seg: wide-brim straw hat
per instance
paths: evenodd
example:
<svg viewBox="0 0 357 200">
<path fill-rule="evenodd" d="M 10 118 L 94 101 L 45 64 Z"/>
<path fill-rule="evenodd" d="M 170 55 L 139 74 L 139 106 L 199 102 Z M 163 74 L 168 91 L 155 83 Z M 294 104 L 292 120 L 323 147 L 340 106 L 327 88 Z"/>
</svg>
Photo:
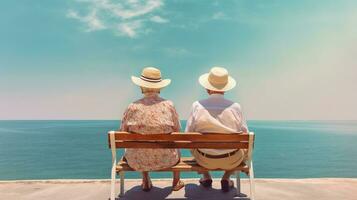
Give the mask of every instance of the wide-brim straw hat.
<svg viewBox="0 0 357 200">
<path fill-rule="evenodd" d="M 213 67 L 210 71 L 209 73 L 204 74 L 199 77 L 199 83 L 205 88 L 214 91 L 224 92 L 233 89 L 236 85 L 236 81 L 231 77 L 226 69 L 221 67 Z"/>
<path fill-rule="evenodd" d="M 131 79 L 133 82 L 135 84 L 142 87 L 155 89 L 159 89 L 163 88 L 167 86 L 171 83 L 171 80 L 169 79 L 162 79 L 160 70 L 156 68 L 152 67 L 147 67 L 143 69 L 140 77 L 138 77 L 132 76 Z"/>
</svg>

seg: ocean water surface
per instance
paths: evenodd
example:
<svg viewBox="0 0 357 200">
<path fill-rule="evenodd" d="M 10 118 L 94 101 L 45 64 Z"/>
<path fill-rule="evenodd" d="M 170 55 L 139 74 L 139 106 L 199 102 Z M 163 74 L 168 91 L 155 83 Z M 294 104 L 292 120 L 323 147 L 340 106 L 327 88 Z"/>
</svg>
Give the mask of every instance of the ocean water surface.
<svg viewBox="0 0 357 200">
<path fill-rule="evenodd" d="M 105 179 L 110 178 L 111 158 L 111 152 L 108 148 L 107 141 L 107 131 L 118 129 L 120 121 L 76 121 L 0 121 L 0 180 L 41 179 Z M 248 121 L 249 129 L 257 134 L 254 152 L 254 163 L 256 178 L 306 178 L 329 177 L 349 177 L 357 178 L 357 121 Z M 171 178 L 171 173 L 161 172 L 152 174 L 154 178 Z M 126 174 L 126 178 L 137 178 L 141 176 L 137 173 L 131 172 Z M 198 177 L 197 173 L 185 173 L 181 177 Z M 188 150 L 182 151 L 183 156 L 190 156 Z M 217 177 L 222 174 L 218 172 L 213 175 Z M 182 126 L 185 127 L 185 121 L 182 121 Z M 122 149 L 117 154 L 122 155 Z"/>
</svg>

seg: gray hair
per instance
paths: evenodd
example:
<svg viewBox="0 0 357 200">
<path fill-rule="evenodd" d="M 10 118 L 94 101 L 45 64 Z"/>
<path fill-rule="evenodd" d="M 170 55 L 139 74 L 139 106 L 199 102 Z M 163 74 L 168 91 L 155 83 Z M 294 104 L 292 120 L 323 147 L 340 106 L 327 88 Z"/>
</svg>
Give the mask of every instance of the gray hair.
<svg viewBox="0 0 357 200">
<path fill-rule="evenodd" d="M 148 93 L 160 93 L 160 88 L 151 88 L 141 87 L 141 90 L 143 94 Z"/>
</svg>

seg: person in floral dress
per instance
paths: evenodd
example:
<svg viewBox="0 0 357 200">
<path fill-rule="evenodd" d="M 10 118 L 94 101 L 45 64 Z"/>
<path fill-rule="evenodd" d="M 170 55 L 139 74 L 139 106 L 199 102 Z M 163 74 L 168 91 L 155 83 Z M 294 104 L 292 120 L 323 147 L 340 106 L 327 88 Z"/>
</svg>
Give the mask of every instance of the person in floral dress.
<svg viewBox="0 0 357 200">
<path fill-rule="evenodd" d="M 146 67 L 142 72 L 141 77 L 132 77 L 132 81 L 137 85 L 140 86 L 144 97 L 130 104 L 126 110 L 123 117 L 120 130 L 133 133 L 148 134 L 169 134 L 180 130 L 180 124 L 178 115 L 172 102 L 159 97 L 160 89 L 171 83 L 169 79 L 161 80 L 161 73 L 158 69 L 151 67 Z M 138 171 L 142 172 L 143 178 L 143 182 L 142 187 L 144 191 L 149 191 L 152 186 L 148 172 L 151 171 L 163 169 L 176 165 L 180 159 L 180 153 L 178 149 L 146 149 L 126 149 L 125 153 L 125 157 L 130 167 Z M 182 188 L 185 184 L 180 180 L 180 176 L 179 172 L 173 172 L 173 190 L 176 191 Z"/>
</svg>

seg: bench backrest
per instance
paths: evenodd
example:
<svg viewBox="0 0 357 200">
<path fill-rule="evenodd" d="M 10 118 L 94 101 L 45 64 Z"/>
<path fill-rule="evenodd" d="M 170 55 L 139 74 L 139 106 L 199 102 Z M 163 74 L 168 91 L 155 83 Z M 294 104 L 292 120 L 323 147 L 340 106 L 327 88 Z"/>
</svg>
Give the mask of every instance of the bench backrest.
<svg viewBox="0 0 357 200">
<path fill-rule="evenodd" d="M 223 149 L 248 149 L 248 160 L 251 160 L 254 143 L 254 132 L 246 133 L 234 134 L 212 133 L 208 133 L 186 132 L 187 133 L 176 132 L 169 134 L 142 134 L 132 133 L 117 131 L 110 131 L 108 134 L 108 138 L 109 148 L 112 148 L 113 159 L 116 159 L 116 148 L 169 148 L 192 149 L 200 148 Z"/>
<path fill-rule="evenodd" d="M 254 133 L 230 134 L 208 133 L 200 133 L 194 132 L 184 133 L 176 132 L 169 134 L 139 134 L 124 132 L 114 131 L 108 132 L 108 138 L 109 148 L 111 148 L 111 136 L 115 144 L 116 148 L 180 148 L 189 149 L 202 148 L 225 149 L 235 148 L 244 149 L 249 149 L 249 139 L 251 138 L 253 143 Z"/>
</svg>

